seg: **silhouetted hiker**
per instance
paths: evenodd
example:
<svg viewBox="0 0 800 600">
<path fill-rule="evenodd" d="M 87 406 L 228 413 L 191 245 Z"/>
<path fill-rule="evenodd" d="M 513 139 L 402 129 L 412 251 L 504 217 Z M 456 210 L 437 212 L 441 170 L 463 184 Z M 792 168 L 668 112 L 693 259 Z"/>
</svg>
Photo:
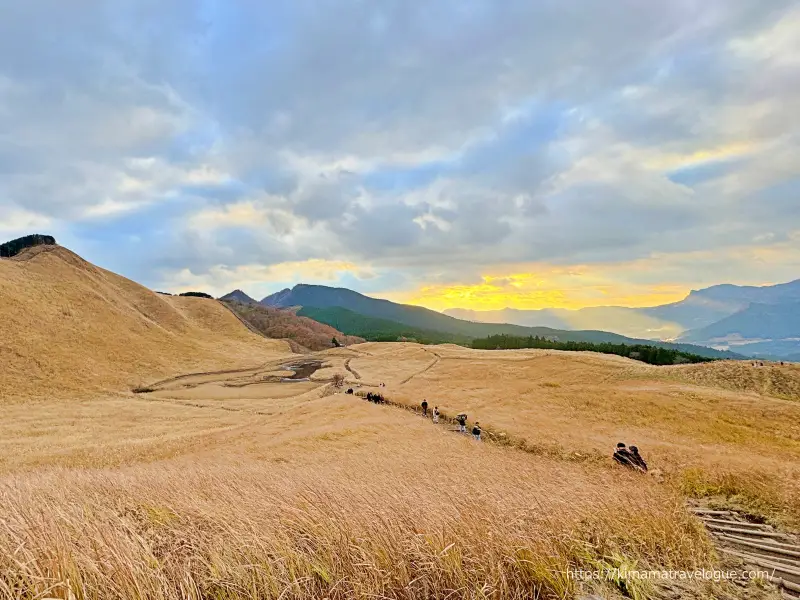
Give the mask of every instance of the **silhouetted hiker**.
<svg viewBox="0 0 800 600">
<path fill-rule="evenodd" d="M 423 399 L 421 406 L 423 410 L 423 414 L 426 418 L 427 414 L 428 406 L 427 400 Z"/>
<path fill-rule="evenodd" d="M 646 473 L 648 469 L 646 463 L 639 453 L 637 446 L 631 446 L 630 449 L 631 457 L 633 462 L 636 467 Z"/>
<path fill-rule="evenodd" d="M 472 429 L 472 433 L 473 437 L 476 441 L 480 441 L 481 437 L 481 429 L 478 422 L 477 421 Z"/>
<path fill-rule="evenodd" d="M 467 415 L 463 413 L 457 415 L 456 419 L 460 429 L 459 429 L 461 433 L 466 433 L 466 425 Z"/>
<path fill-rule="evenodd" d="M 372 402 L 373 398 L 373 396 L 372 392 L 368 392 L 366 396 L 366 400 L 370 402 Z"/>
<path fill-rule="evenodd" d="M 617 445 L 613 455 L 614 460 L 620 464 L 624 466 L 630 467 L 634 467 L 634 459 L 632 453 L 627 449 L 625 444 L 620 441 Z"/>
<path fill-rule="evenodd" d="M 433 412 L 433 423 L 438 424 L 439 420 L 440 413 L 439 412 L 438 406 L 435 406 Z"/>
<path fill-rule="evenodd" d="M 354 392 L 353 388 L 348 388 L 346 392 L 346 394 L 353 395 L 354 393 Z"/>
</svg>

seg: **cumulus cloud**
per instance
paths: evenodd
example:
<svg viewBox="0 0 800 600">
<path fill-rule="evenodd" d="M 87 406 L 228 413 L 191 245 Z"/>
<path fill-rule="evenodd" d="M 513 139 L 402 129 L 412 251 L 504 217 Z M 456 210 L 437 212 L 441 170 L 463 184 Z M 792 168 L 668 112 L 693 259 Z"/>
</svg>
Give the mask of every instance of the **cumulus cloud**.
<svg viewBox="0 0 800 600">
<path fill-rule="evenodd" d="M 800 229 L 799 10 L 788 0 L 762 0 L 648 3 L 575 0 L 558 3 L 474 0 L 430 3 L 305 0 L 258 3 L 85 0 L 77 5 L 33 0 L 4 7 L 0 30 L 0 230 L 6 235 L 35 227 L 57 230 L 91 259 L 157 286 L 268 281 L 270 265 L 321 261 L 369 266 L 370 286 L 469 285 L 506 264 L 614 264 L 696 252 L 741 258 L 742 248 L 778 247 Z M 355 271 L 333 269 L 342 282 Z"/>
</svg>

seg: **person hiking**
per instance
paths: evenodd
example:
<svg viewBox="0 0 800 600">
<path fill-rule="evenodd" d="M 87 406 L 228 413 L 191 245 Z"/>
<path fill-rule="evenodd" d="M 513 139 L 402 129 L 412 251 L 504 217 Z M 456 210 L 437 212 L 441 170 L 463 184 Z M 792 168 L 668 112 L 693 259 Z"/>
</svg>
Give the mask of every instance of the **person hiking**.
<svg viewBox="0 0 800 600">
<path fill-rule="evenodd" d="M 433 423 L 438 425 L 440 413 L 438 407 L 439 406 L 435 406 L 432 415 L 433 413 Z"/>
<path fill-rule="evenodd" d="M 462 433 L 466 433 L 466 425 L 467 415 L 463 413 L 458 415 L 457 416 L 457 422 L 459 426 L 459 431 Z"/>
<path fill-rule="evenodd" d="M 635 467 L 643 472 L 647 472 L 648 468 L 646 463 L 640 454 L 636 446 L 631 446 L 630 448 L 631 458 Z"/>
<path fill-rule="evenodd" d="M 427 415 L 428 405 L 427 400 L 423 399 L 421 405 L 423 412 L 423 416 L 427 417 Z"/>
<path fill-rule="evenodd" d="M 619 442 L 613 454 L 613 459 L 620 464 L 624 466 L 631 467 L 635 468 L 633 455 L 627 448 L 624 442 Z"/>
<path fill-rule="evenodd" d="M 472 429 L 472 433 L 473 437 L 476 441 L 480 441 L 481 439 L 481 429 L 478 422 L 477 421 Z"/>
</svg>

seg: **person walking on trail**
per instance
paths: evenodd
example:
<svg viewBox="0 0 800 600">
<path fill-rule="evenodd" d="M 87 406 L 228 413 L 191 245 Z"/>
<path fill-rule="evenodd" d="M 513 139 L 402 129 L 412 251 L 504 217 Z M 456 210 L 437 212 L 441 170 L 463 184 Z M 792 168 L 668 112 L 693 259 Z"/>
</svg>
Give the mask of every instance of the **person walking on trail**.
<svg viewBox="0 0 800 600">
<path fill-rule="evenodd" d="M 427 417 L 427 415 L 428 405 L 427 400 L 423 399 L 421 405 L 423 412 L 423 416 Z"/>
<path fill-rule="evenodd" d="M 466 425 L 467 415 L 463 413 L 458 415 L 457 416 L 457 422 L 459 426 L 459 431 L 462 433 L 466 433 Z"/>
<path fill-rule="evenodd" d="M 439 420 L 440 413 L 438 407 L 439 406 L 435 406 L 432 414 L 433 422 L 434 424 L 438 424 Z"/>
<path fill-rule="evenodd" d="M 473 437 L 476 441 L 480 441 L 481 439 L 481 429 L 478 422 L 477 421 L 472 429 L 472 433 Z"/>
</svg>

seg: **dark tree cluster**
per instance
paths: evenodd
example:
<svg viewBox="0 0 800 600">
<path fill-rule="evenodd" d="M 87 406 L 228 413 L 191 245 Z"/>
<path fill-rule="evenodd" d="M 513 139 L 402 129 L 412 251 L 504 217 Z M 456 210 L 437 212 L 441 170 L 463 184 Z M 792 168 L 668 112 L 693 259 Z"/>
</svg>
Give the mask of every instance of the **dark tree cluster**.
<svg viewBox="0 0 800 600">
<path fill-rule="evenodd" d="M 56 240 L 50 235 L 32 234 L 9 241 L 0 245 L 0 258 L 7 258 L 15 256 L 27 248 L 42 245 L 56 245 Z"/>
<path fill-rule="evenodd" d="M 589 351 L 622 356 L 655 365 L 665 365 L 708 362 L 714 360 L 709 358 L 674 349 L 645 345 L 635 345 L 571 341 L 561 342 L 536 336 L 523 337 L 513 336 L 503 334 L 490 336 L 486 338 L 473 340 L 472 347 L 478 349 L 523 349 L 527 348 L 548 349 L 571 351 Z"/>
<path fill-rule="evenodd" d="M 180 296 L 185 297 L 198 297 L 202 298 L 213 299 L 213 298 L 214 297 L 209 294 L 202 292 L 196 292 L 192 291 L 190 292 L 186 292 L 179 294 Z"/>
</svg>

